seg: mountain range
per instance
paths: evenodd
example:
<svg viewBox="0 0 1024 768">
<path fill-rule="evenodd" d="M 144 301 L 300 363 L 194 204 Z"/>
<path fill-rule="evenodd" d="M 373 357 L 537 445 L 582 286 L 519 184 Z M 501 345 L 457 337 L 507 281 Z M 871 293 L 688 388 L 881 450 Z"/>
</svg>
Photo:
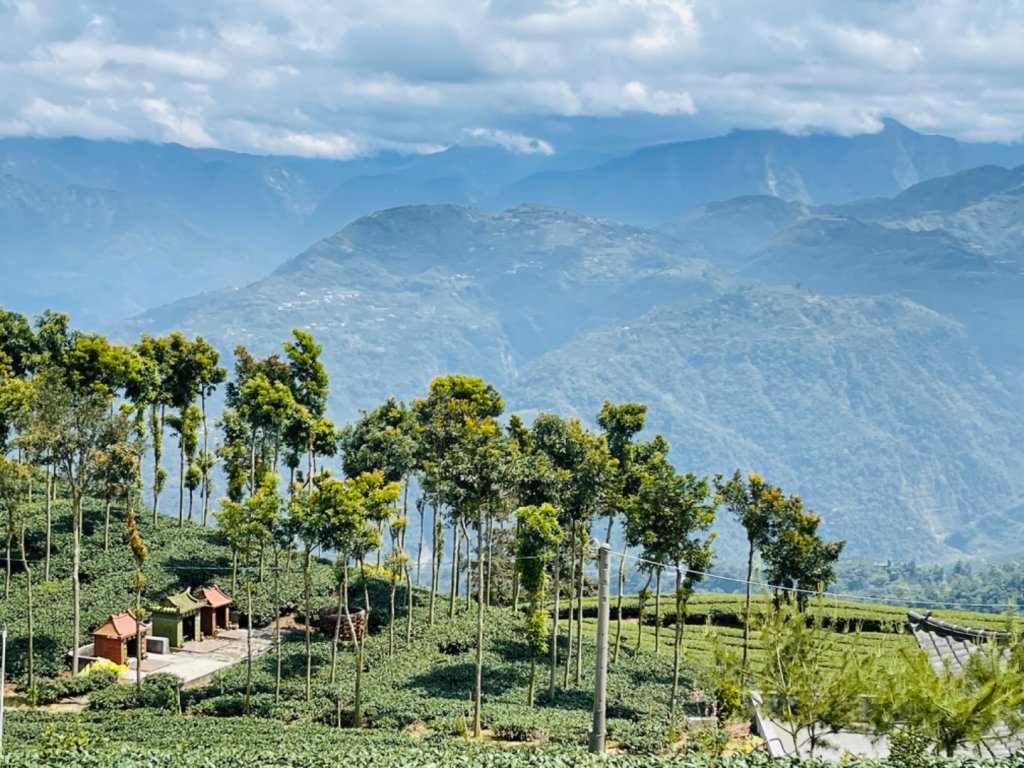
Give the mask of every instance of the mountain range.
<svg viewBox="0 0 1024 768">
<path fill-rule="evenodd" d="M 570 208 L 585 214 L 642 226 L 658 225 L 696 207 L 741 195 L 767 195 L 808 205 L 842 204 L 868 197 L 891 196 L 915 183 L 988 162 L 1008 166 L 1024 164 L 1024 146 L 965 143 L 919 133 L 890 120 L 879 133 L 850 137 L 822 135 L 793 136 L 771 131 L 738 131 L 719 137 L 634 148 L 609 157 L 593 150 L 564 153 L 514 152 L 498 147 L 462 143 L 431 154 L 406 156 L 391 152 L 346 161 L 249 155 L 219 150 L 79 139 L 0 138 L 0 260 L 11 265 L 16 278 L 2 299 L 9 305 L 35 313 L 56 302 L 91 328 L 198 291 L 248 283 L 307 245 L 376 210 L 414 204 L 451 204 L 500 210 L 524 203 Z M 53 223 L 78 217 L 76 195 L 116 197 L 117 215 L 87 229 L 49 225 L 46 237 L 27 236 L 15 222 L 32 220 L 26 209 Z M 26 204 L 17 187 L 31 187 L 46 203 Z"/>
<path fill-rule="evenodd" d="M 20 247 L 0 250 L 7 280 L 0 302 L 30 312 L 46 306 L 78 313 L 123 340 L 174 329 L 202 334 L 226 353 L 241 343 L 258 355 L 276 351 L 294 326 L 308 328 L 322 345 L 332 383 L 331 414 L 340 422 L 392 395 L 407 399 L 423 394 L 431 377 L 457 371 L 483 376 L 501 388 L 512 411 L 572 413 L 591 423 L 603 400 L 640 400 L 650 407 L 650 429 L 666 434 L 679 467 L 705 473 L 759 471 L 824 514 L 826 535 L 849 539 L 849 553 L 877 560 L 1019 556 L 1024 510 L 1024 417 L 1019 406 L 1024 392 L 1022 217 L 1024 154 L 1020 147 L 969 145 L 888 124 L 879 135 L 845 138 L 751 132 L 635 150 L 610 160 L 514 155 L 492 147 L 458 147 L 422 158 L 387 155 L 346 162 L 251 157 L 215 151 L 84 142 L 76 149 L 32 140 L 0 140 L 0 230 Z M 742 535 L 726 521 L 720 543 L 725 552 L 738 552 Z M 198 186 L 189 200 L 189 174 Z"/>
</svg>

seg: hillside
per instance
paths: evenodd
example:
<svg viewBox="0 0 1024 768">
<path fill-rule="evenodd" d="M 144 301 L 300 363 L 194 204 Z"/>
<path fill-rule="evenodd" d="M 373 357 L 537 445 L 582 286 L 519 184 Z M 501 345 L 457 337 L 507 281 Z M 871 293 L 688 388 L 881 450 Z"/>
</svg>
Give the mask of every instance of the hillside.
<svg viewBox="0 0 1024 768">
<path fill-rule="evenodd" d="M 537 361 L 509 389 L 510 400 L 521 408 L 593 414 L 604 398 L 648 402 L 651 421 L 665 431 L 682 466 L 704 472 L 757 471 L 800 494 L 825 517 L 828 535 L 849 539 L 849 552 L 875 560 L 983 551 L 990 555 L 1014 547 L 1014 534 L 1023 521 L 1013 509 L 1023 490 L 1024 458 L 1014 445 L 1024 422 L 1014 400 L 980 362 L 960 327 L 930 310 L 897 298 L 837 299 L 792 289 L 750 289 L 716 297 L 701 305 L 658 309 L 625 327 L 603 329 L 584 336 Z"/>
<path fill-rule="evenodd" d="M 503 383 L 512 381 L 523 364 L 566 342 L 584 330 L 629 321 L 660 303 L 706 298 L 726 283 L 705 261 L 706 249 L 682 245 L 666 236 L 550 208 L 523 206 L 497 214 L 451 206 L 412 206 L 362 218 L 282 265 L 266 278 L 241 289 L 203 295 L 154 310 L 118 328 L 123 337 L 175 328 L 204 335 L 226 352 L 241 343 L 263 352 L 274 350 L 294 326 L 309 328 L 324 345 L 324 360 L 336 385 L 332 406 L 339 418 L 349 419 L 357 407 L 369 407 L 392 393 L 406 398 L 424 390 L 431 377 L 454 371 L 466 371 Z"/>
<path fill-rule="evenodd" d="M 741 206 L 801 217 L 749 257 L 561 210 L 527 205 L 496 214 L 450 206 L 413 206 L 367 216 L 288 261 L 266 278 L 239 290 L 207 294 L 154 310 L 118 328 L 122 339 L 176 328 L 206 336 L 226 352 L 242 342 L 261 354 L 274 350 L 294 325 L 311 329 L 321 343 L 334 388 L 330 409 L 340 422 L 392 395 L 407 399 L 422 392 L 431 377 L 454 371 L 472 372 L 496 383 L 513 410 L 557 409 L 592 419 L 604 399 L 647 401 L 655 424 L 682 453 L 686 467 L 714 473 L 740 468 L 759 471 L 803 496 L 829 520 L 830 535 L 851 540 L 849 553 L 872 559 L 1011 553 L 1020 510 L 1022 455 L 1013 437 L 1023 425 L 1014 403 L 1012 326 L 996 313 L 1014 308 L 1015 275 L 942 230 L 919 232 L 752 200 Z M 830 299 L 801 289 L 771 288 L 733 292 L 736 282 L 758 277 L 826 293 L 865 294 L 897 292 L 948 313 L 972 309 L 967 326 L 909 301 L 889 298 Z M 720 546 L 735 555 L 741 539 L 727 526 Z M 737 275 L 725 278 L 709 261 Z"/>
</svg>

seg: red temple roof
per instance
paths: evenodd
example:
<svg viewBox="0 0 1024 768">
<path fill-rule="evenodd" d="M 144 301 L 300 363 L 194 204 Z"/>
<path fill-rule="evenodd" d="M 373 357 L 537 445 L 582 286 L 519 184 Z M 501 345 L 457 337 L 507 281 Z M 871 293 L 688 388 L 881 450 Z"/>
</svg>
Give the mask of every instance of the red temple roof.
<svg viewBox="0 0 1024 768">
<path fill-rule="evenodd" d="M 135 637 L 137 633 L 137 625 L 140 624 L 131 610 L 115 615 L 111 614 L 106 622 L 96 629 L 92 634 L 119 639 L 126 639 Z M 142 623 L 141 628 L 142 633 L 146 634 L 148 628 Z"/>
<path fill-rule="evenodd" d="M 231 605 L 233 600 L 216 585 L 212 585 L 199 590 L 199 596 L 207 600 L 212 608 L 218 608 Z"/>
</svg>

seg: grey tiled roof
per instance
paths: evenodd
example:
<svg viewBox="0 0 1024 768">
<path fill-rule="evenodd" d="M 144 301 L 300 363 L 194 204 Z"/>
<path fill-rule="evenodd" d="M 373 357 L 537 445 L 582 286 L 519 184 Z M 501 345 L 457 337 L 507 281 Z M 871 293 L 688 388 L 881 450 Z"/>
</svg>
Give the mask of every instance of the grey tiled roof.
<svg viewBox="0 0 1024 768">
<path fill-rule="evenodd" d="M 954 673 L 961 673 L 969 656 L 978 649 L 979 644 L 992 640 L 1006 641 L 1012 636 L 1007 633 L 962 627 L 931 618 L 930 614 L 921 614 L 910 611 L 907 616 L 910 627 L 920 647 L 924 650 L 936 672 L 942 674 L 947 664 Z M 981 742 L 984 757 L 1002 758 L 1024 753 L 1024 736 L 1010 734 L 1006 726 L 1002 726 Z"/>
</svg>

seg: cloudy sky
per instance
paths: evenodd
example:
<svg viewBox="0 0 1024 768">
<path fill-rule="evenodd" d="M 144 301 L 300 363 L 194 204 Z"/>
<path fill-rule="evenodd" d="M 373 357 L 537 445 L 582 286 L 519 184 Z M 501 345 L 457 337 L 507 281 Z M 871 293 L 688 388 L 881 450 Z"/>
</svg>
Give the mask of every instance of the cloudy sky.
<svg viewBox="0 0 1024 768">
<path fill-rule="evenodd" d="M 1024 0 L 401 0 L 0 0 L 0 133 L 149 139 L 263 152 L 345 157 L 391 147 L 425 151 L 463 140 L 494 142 L 526 151 L 556 152 L 594 136 L 628 135 L 655 140 L 713 134 L 732 128 L 777 128 L 794 132 L 824 130 L 848 134 L 879 129 L 879 117 L 892 116 L 917 129 L 972 140 L 1020 141 L 1024 126 Z"/>
</svg>

